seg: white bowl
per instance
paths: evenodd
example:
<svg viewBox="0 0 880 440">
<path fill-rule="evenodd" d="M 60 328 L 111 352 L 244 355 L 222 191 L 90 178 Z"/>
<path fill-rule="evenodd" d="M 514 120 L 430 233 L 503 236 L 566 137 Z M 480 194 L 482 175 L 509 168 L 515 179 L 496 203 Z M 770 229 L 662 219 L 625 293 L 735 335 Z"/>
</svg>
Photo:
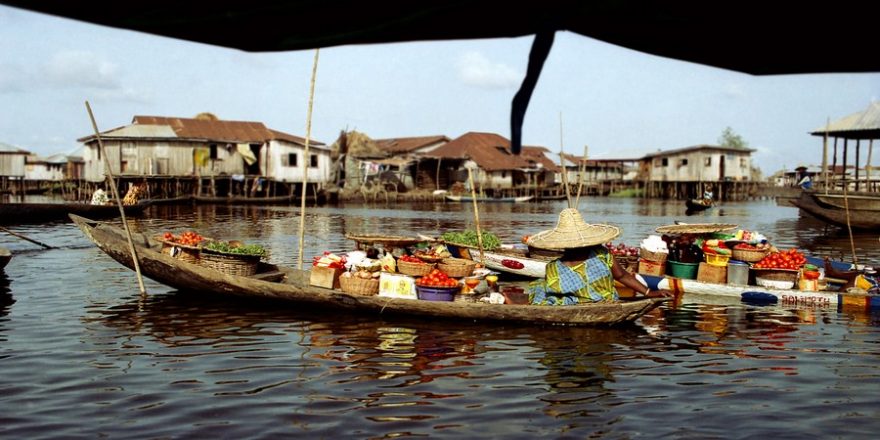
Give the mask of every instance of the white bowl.
<svg viewBox="0 0 880 440">
<path fill-rule="evenodd" d="M 794 281 L 786 281 L 772 280 L 756 277 L 757 284 L 764 287 L 777 289 L 788 290 L 792 289 L 794 286 Z"/>
</svg>

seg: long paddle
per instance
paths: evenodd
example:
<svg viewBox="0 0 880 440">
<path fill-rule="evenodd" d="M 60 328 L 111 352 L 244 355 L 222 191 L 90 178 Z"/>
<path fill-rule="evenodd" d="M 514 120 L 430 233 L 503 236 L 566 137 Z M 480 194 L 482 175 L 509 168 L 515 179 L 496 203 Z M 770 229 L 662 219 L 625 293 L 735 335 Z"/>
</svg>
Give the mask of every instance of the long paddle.
<svg viewBox="0 0 880 440">
<path fill-rule="evenodd" d="M 0 231 L 2 231 L 14 236 L 41 246 L 46 249 L 53 249 L 55 248 L 39 241 L 35 240 L 9 230 L 3 227 L 0 227 Z"/>
</svg>

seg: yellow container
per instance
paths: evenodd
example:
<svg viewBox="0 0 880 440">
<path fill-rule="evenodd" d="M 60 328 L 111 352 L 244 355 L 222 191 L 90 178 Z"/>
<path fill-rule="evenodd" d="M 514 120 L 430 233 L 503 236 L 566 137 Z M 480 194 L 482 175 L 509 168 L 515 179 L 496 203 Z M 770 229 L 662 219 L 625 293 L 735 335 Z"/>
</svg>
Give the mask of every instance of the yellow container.
<svg viewBox="0 0 880 440">
<path fill-rule="evenodd" d="M 706 261 L 709 265 L 720 267 L 726 267 L 730 259 L 730 255 L 725 255 L 705 253 L 705 257 Z"/>
</svg>

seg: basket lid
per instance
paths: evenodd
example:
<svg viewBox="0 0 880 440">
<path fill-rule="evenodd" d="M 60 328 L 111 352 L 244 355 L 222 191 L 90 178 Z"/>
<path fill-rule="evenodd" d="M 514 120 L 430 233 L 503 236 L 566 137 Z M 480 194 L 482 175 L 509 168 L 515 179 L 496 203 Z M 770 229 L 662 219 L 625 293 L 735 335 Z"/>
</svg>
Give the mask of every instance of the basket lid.
<svg viewBox="0 0 880 440">
<path fill-rule="evenodd" d="M 679 223 L 671 225 L 661 226 L 655 229 L 656 233 L 667 234 L 671 233 L 676 234 L 681 234 L 688 233 L 695 234 L 721 232 L 739 227 L 735 224 L 713 223 L 690 224 L 677 222 Z"/>
</svg>

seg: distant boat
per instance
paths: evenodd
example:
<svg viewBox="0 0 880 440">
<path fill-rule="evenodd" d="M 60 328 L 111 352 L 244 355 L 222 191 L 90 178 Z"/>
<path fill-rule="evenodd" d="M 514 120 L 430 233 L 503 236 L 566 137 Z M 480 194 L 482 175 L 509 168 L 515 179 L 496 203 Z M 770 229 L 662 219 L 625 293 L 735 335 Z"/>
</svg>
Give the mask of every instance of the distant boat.
<svg viewBox="0 0 880 440">
<path fill-rule="evenodd" d="M 478 197 L 476 200 L 479 202 L 498 202 L 515 203 L 528 202 L 534 198 L 533 194 L 528 196 L 510 197 L 490 198 L 492 197 Z M 450 201 L 457 202 L 472 202 L 473 198 L 469 196 L 465 196 L 445 195 L 446 199 Z"/>
<path fill-rule="evenodd" d="M 846 209 L 822 207 L 809 193 L 804 193 L 800 198 L 791 203 L 802 211 L 818 219 L 837 226 L 845 227 L 849 224 L 853 229 L 876 231 L 880 230 L 880 215 L 875 211 L 850 209 L 848 214 Z"/>
<path fill-rule="evenodd" d="M 695 211 L 703 211 L 710 208 L 715 205 L 711 202 L 707 204 L 704 201 L 704 199 L 688 199 L 685 203 L 688 210 Z"/>
<path fill-rule="evenodd" d="M 115 204 L 107 205 L 93 205 L 89 203 L 70 202 L 66 203 L 0 203 L 0 224 L 23 224 L 56 221 L 69 221 L 68 214 L 86 215 L 92 218 L 112 218 L 120 215 L 119 207 Z M 134 215 L 142 213 L 146 208 L 152 205 L 152 201 L 146 200 L 133 205 L 123 206 L 126 215 Z"/>
<path fill-rule="evenodd" d="M 852 210 L 873 211 L 880 213 L 880 194 L 868 194 L 860 193 L 847 195 L 845 201 L 843 194 L 838 192 L 826 194 L 818 192 L 810 193 L 816 202 L 821 206 L 828 208 L 848 209 Z"/>
</svg>

